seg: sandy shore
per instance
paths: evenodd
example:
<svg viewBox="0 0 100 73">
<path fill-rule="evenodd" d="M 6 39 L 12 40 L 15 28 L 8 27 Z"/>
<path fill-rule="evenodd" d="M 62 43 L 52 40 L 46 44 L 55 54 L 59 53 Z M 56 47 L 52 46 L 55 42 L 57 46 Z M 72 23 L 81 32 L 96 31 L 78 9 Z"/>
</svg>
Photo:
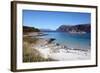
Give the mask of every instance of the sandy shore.
<svg viewBox="0 0 100 73">
<path fill-rule="evenodd" d="M 53 42 L 49 43 L 48 42 L 50 39 L 49 40 L 40 38 L 37 43 L 36 45 L 32 46 L 32 48 L 36 48 L 34 49 L 38 50 L 42 57 L 48 59 L 46 58 L 51 58 L 55 60 L 62 60 L 60 61 L 67 60 L 83 60 L 90 59 L 90 50 L 88 49 L 86 50 L 82 49 L 84 50 L 80 49 L 68 48 L 67 46 L 59 44 L 58 46 L 57 43 Z"/>
<path fill-rule="evenodd" d="M 73 48 L 69 48 L 68 46 L 57 43 L 56 43 L 53 41 L 57 39 L 51 38 L 47 38 L 49 39 L 37 37 L 38 36 L 42 36 L 47 34 L 37 33 L 31 33 L 23 36 L 24 38 L 24 43 L 27 43 L 27 45 L 22 45 L 27 47 L 24 48 L 24 50 L 25 56 L 24 54 L 25 60 L 24 60 L 25 62 L 28 61 L 26 62 L 31 61 L 29 62 L 34 61 L 34 62 L 45 61 L 56 61 L 54 60 L 58 61 L 62 61 L 75 60 L 86 60 L 91 58 L 91 53 L 90 49 L 83 48 L 83 49 L 78 48 L 74 48 L 73 46 Z"/>
</svg>

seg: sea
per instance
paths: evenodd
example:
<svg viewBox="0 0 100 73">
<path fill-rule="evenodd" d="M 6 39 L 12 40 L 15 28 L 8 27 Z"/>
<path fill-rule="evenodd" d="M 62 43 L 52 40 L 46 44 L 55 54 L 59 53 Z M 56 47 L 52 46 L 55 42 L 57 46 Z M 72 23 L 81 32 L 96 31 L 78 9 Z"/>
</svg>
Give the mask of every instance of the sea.
<svg viewBox="0 0 100 73">
<path fill-rule="evenodd" d="M 61 44 L 67 46 L 68 48 L 79 49 L 91 49 L 91 33 L 85 33 L 83 34 L 79 33 L 81 34 L 74 33 L 60 32 L 43 32 L 44 34 L 48 34 L 46 35 L 41 36 L 41 38 L 54 38 L 55 40 L 53 42 Z"/>
</svg>

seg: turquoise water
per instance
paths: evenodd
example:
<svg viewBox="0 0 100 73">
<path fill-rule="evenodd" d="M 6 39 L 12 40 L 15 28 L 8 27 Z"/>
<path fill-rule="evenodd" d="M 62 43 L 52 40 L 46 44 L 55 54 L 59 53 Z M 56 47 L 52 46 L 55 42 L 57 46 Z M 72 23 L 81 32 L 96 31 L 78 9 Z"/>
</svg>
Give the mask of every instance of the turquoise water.
<svg viewBox="0 0 100 73">
<path fill-rule="evenodd" d="M 42 38 L 55 38 L 56 40 L 54 42 L 65 45 L 70 48 L 74 48 L 83 49 L 90 49 L 91 43 L 90 45 L 91 41 L 91 37 L 90 33 L 82 34 L 72 34 L 64 32 L 42 32 L 49 35 L 42 36 Z"/>
</svg>

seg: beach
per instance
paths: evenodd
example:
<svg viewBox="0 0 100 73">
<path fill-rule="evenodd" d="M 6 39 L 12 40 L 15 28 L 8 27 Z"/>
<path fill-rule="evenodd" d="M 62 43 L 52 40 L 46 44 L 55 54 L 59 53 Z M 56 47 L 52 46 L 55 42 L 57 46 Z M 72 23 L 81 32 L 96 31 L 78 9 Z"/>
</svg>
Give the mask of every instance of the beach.
<svg viewBox="0 0 100 73">
<path fill-rule="evenodd" d="M 87 60 L 91 58 L 90 55 L 91 54 L 90 49 L 85 49 L 75 48 L 71 48 L 68 46 L 54 42 L 54 40 L 57 40 L 53 38 L 41 38 L 36 36 L 42 36 L 45 34 L 42 35 L 42 32 L 41 34 L 39 33 L 34 33 L 36 34 L 34 34 L 29 35 L 28 33 L 27 37 L 25 34 L 24 39 L 24 43 L 27 43 L 28 44 L 27 49 L 27 50 L 31 50 L 29 52 L 29 56 L 27 57 L 31 57 L 31 60 L 31 61 L 29 60 L 25 61 L 24 59 L 24 62 L 29 62 L 27 61 L 33 62 L 46 61 L 63 61 L 78 60 Z M 25 41 L 26 38 L 28 38 L 28 42 L 27 40 Z M 25 45 L 26 44 L 22 45 L 25 46 Z M 26 58 L 29 59 L 30 59 L 30 58 Z M 35 59 L 32 59 L 33 58 Z"/>
</svg>

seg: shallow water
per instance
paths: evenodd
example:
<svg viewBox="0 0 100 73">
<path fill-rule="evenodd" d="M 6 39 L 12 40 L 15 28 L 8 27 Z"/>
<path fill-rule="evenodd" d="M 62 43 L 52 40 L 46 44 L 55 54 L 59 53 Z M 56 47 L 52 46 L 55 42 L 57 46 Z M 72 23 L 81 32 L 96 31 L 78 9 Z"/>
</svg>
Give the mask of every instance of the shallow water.
<svg viewBox="0 0 100 73">
<path fill-rule="evenodd" d="M 49 35 L 39 36 L 42 38 L 55 38 L 56 40 L 54 42 L 68 46 L 69 48 L 73 48 L 84 49 L 90 49 L 91 43 L 90 45 L 91 41 L 91 37 L 90 33 L 80 34 L 74 34 L 63 32 L 42 32 Z"/>
</svg>

